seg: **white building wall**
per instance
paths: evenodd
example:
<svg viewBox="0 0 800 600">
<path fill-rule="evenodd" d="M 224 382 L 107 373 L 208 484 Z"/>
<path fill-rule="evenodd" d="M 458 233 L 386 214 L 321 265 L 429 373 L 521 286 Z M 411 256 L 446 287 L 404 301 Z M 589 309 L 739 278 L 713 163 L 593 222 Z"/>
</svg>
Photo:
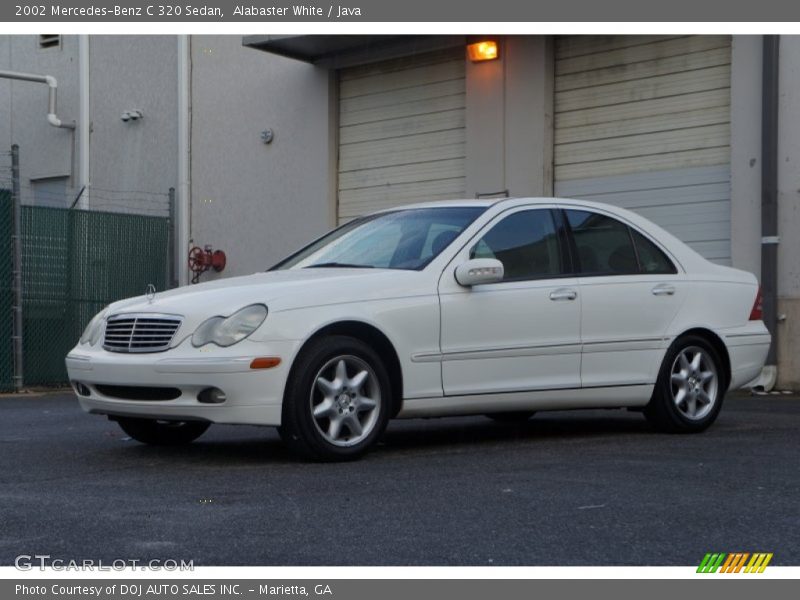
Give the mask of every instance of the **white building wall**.
<svg viewBox="0 0 800 600">
<path fill-rule="evenodd" d="M 47 121 L 48 89 L 45 84 L 0 79 L 0 153 L 8 152 L 13 143 L 20 145 L 21 188 L 23 203 L 33 202 L 34 181 L 42 179 L 59 178 L 69 194 L 74 191 L 75 163 L 73 149 L 73 130 L 52 127 Z M 78 67 L 77 60 L 78 36 L 62 36 L 61 47 L 40 49 L 37 35 L 0 36 L 0 69 L 55 76 L 58 81 L 58 113 L 63 122 L 68 122 L 78 118 Z M 0 160 L 0 178 L 10 178 L 10 172 L 2 170 L 10 164 L 10 159 L 4 155 Z M 4 180 L 0 186 L 7 187 Z"/>
<path fill-rule="evenodd" d="M 167 190 L 176 184 L 177 138 L 176 131 L 176 42 L 174 36 L 89 36 L 90 180 L 94 189 L 89 194 L 89 208 L 103 210 L 127 210 L 149 214 L 167 215 Z M 47 85 L 0 79 L 0 152 L 5 152 L 13 142 L 20 145 L 21 188 L 24 203 L 69 204 L 79 192 L 77 130 L 53 128 L 46 120 L 48 93 Z M 78 121 L 80 105 L 78 35 L 63 35 L 60 48 L 39 49 L 38 35 L 0 36 L 0 68 L 55 76 L 58 81 L 58 113 L 63 122 Z M 120 117 L 124 110 L 141 109 L 145 116 L 140 122 L 123 123 Z"/>
<path fill-rule="evenodd" d="M 335 224 L 335 119 L 331 73 L 324 69 L 243 47 L 240 36 L 193 36 L 191 42 L 192 78 L 191 111 L 191 244 L 202 246 L 208 244 L 227 252 L 228 264 L 222 276 L 246 274 L 264 270 L 292 251 L 325 232 Z M 267 145 L 260 140 L 261 131 L 268 128 L 274 130 L 274 141 Z M 208 272 L 203 280 L 219 276 Z"/>
<path fill-rule="evenodd" d="M 779 112 L 778 123 L 779 131 L 778 154 L 778 211 L 780 244 L 778 248 L 778 314 L 786 317 L 778 324 L 778 385 L 787 388 L 800 389 L 800 118 L 800 36 L 781 36 L 779 66 Z"/>
<path fill-rule="evenodd" d="M 466 117 L 466 179 L 467 197 L 507 190 L 510 196 L 552 196 L 552 148 L 553 60 L 551 40 L 545 36 L 509 36 L 500 39 L 500 59 L 492 61 L 476 63 L 466 62 L 466 92 L 467 96 Z"/>
<path fill-rule="evenodd" d="M 91 127 L 90 142 L 90 208 L 102 210 L 126 210 L 162 216 L 167 214 L 167 196 L 169 188 L 177 186 L 177 44 L 175 36 L 98 36 L 89 36 L 89 74 Z M 122 112 L 134 109 L 141 110 L 144 116 L 141 120 L 122 122 Z"/>
<path fill-rule="evenodd" d="M 760 275 L 761 223 L 761 108 L 762 76 L 762 36 L 732 36 L 731 89 L 731 250 L 732 266 Z"/>
</svg>

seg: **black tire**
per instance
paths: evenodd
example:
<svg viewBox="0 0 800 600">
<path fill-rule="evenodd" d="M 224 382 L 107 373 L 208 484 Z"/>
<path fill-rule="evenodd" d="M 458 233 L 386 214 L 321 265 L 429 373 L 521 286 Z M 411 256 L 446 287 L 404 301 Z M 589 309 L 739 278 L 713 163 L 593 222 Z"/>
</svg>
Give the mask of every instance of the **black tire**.
<svg viewBox="0 0 800 600">
<path fill-rule="evenodd" d="M 729 377 L 725 370 L 724 364 L 715 348 L 705 338 L 694 335 L 688 335 L 677 339 L 670 347 L 665 355 L 651 399 L 643 411 L 646 418 L 657 430 L 668 433 L 698 433 L 707 429 L 716 419 L 721 409 L 729 381 Z M 708 372 L 714 371 L 716 379 L 716 390 L 711 406 L 704 414 L 700 410 L 695 418 L 689 418 L 686 402 L 677 402 L 677 390 L 683 386 L 681 382 L 673 383 L 672 377 L 674 369 L 679 368 L 678 357 L 685 352 L 691 353 L 695 349 L 702 350 L 705 355 L 704 364 Z M 705 362 L 706 360 L 714 365 L 712 370 Z M 679 380 L 682 375 L 676 374 Z M 687 388 L 693 387 L 687 384 Z"/>
<path fill-rule="evenodd" d="M 297 358 L 287 382 L 282 411 L 282 423 L 278 431 L 285 444 L 293 451 L 312 460 L 329 462 L 354 460 L 362 456 L 382 435 L 388 423 L 393 398 L 389 375 L 379 355 L 368 345 L 358 339 L 347 336 L 335 335 L 314 340 Z M 361 368 L 369 372 L 365 385 L 369 386 L 368 393 L 362 394 L 350 389 L 355 407 L 345 406 L 342 413 L 341 400 L 347 394 L 338 389 L 328 412 L 332 417 L 312 414 L 325 403 L 325 396 L 317 384 L 318 378 L 330 379 L 321 375 L 326 369 L 338 367 L 340 360 L 345 360 L 347 372 L 346 382 L 355 381 L 354 372 Z M 376 406 L 364 414 L 356 403 L 362 395 Z M 360 421 L 354 424 L 363 430 L 361 435 L 352 430 L 349 424 L 347 410 L 354 410 L 353 415 Z M 331 420 L 340 419 L 339 437 L 331 433 Z M 330 384 L 334 384 L 341 378 L 337 377 Z"/>
<path fill-rule="evenodd" d="M 136 418 L 125 418 L 121 417 L 116 420 L 124 432 L 137 441 L 150 445 L 169 446 L 184 445 L 192 442 L 204 433 L 209 428 L 210 423 L 198 421 L 172 421 Z"/>
<path fill-rule="evenodd" d="M 508 424 L 518 424 L 527 422 L 532 417 L 535 415 L 535 411 L 513 411 L 509 412 L 491 413 L 484 415 L 488 418 L 499 423 Z"/>
</svg>

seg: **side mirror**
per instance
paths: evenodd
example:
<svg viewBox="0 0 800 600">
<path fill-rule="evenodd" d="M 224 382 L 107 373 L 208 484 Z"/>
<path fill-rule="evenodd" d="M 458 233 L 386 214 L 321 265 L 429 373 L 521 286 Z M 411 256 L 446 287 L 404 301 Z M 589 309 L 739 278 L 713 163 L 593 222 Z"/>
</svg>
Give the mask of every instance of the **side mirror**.
<svg viewBox="0 0 800 600">
<path fill-rule="evenodd" d="M 455 271 L 455 279 L 460 285 L 469 287 L 470 286 L 501 282 L 504 276 L 504 269 L 503 265 L 500 261 L 495 259 L 484 258 L 482 259 L 472 259 L 458 266 Z"/>
</svg>

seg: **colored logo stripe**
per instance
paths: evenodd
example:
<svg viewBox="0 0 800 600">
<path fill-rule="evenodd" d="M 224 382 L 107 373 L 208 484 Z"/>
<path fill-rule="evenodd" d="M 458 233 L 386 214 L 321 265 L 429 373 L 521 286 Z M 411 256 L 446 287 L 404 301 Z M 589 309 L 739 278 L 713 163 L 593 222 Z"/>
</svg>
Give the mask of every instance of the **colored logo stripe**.
<svg viewBox="0 0 800 600">
<path fill-rule="evenodd" d="M 738 573 L 743 567 L 745 562 L 750 555 L 749 553 L 730 553 L 722 566 L 720 573 Z"/>
<path fill-rule="evenodd" d="M 773 556 L 773 553 L 755 553 L 745 569 L 744 573 L 763 573 Z"/>
<path fill-rule="evenodd" d="M 773 556 L 773 553 L 725 553 L 707 553 L 698 567 L 696 572 L 701 573 L 715 573 L 719 570 L 720 573 L 763 573 Z"/>
<path fill-rule="evenodd" d="M 715 573 L 726 557 L 726 553 L 706 553 L 697 570 L 698 573 Z"/>
</svg>

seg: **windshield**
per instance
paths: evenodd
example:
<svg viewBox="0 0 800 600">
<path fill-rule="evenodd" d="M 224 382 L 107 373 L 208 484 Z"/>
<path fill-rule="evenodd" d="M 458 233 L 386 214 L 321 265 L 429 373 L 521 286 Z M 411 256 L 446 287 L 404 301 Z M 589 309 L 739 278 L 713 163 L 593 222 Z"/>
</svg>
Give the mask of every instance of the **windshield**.
<svg viewBox="0 0 800 600">
<path fill-rule="evenodd" d="M 297 268 L 329 268 L 336 267 L 359 268 L 378 268 L 418 270 L 423 268 L 457 238 L 464 229 L 485 211 L 485 207 L 439 207 L 401 210 L 374 215 L 355 220 L 340 227 L 274 266 L 269 270 L 277 270 Z"/>
</svg>

